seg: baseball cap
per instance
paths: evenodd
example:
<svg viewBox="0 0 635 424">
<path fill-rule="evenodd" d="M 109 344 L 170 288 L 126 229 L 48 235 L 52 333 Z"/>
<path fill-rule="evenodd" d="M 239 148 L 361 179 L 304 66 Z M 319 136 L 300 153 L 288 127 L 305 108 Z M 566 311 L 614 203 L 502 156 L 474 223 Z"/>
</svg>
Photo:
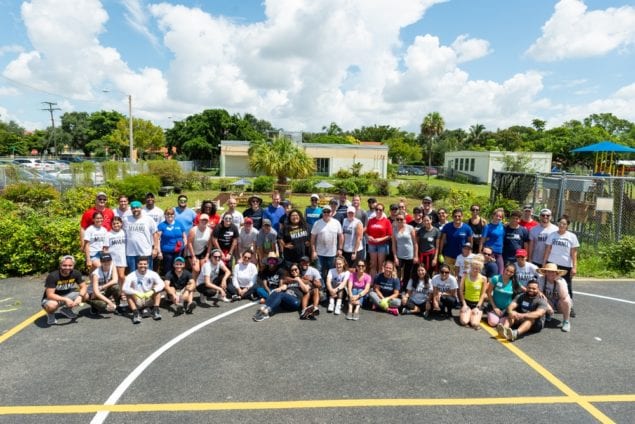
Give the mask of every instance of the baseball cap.
<svg viewBox="0 0 635 424">
<path fill-rule="evenodd" d="M 112 260 L 112 256 L 108 253 L 103 253 L 101 256 L 100 260 L 103 262 L 113 261 Z"/>
<path fill-rule="evenodd" d="M 356 211 L 355 207 L 351 206 L 350 205 L 347 209 L 347 213 L 356 213 Z"/>
<path fill-rule="evenodd" d="M 130 203 L 130 207 L 133 208 L 140 208 L 142 207 L 142 203 L 139 201 L 134 201 Z"/>
<path fill-rule="evenodd" d="M 398 208 L 400 207 L 396 204 L 391 204 L 390 206 L 390 210 L 392 211 L 400 209 Z"/>
<path fill-rule="evenodd" d="M 429 196 L 425 196 L 423 199 L 424 202 L 432 202 L 432 198 Z"/>
<path fill-rule="evenodd" d="M 523 206 L 523 210 L 533 210 L 533 206 L 529 204 L 527 204 Z"/>
<path fill-rule="evenodd" d="M 185 259 L 183 257 L 179 256 L 175 257 L 175 258 L 173 262 L 180 262 L 185 263 Z"/>
<path fill-rule="evenodd" d="M 253 219 L 249 217 L 248 217 L 244 219 L 244 224 L 253 224 Z"/>
<path fill-rule="evenodd" d="M 331 212 L 331 210 L 330 206 L 327 205 L 323 207 L 322 210 L 323 212 L 327 212 L 325 211 Z"/>
<path fill-rule="evenodd" d="M 287 206 L 291 205 L 291 202 L 289 200 L 285 200 L 281 202 L 281 205 L 286 207 Z"/>
<path fill-rule="evenodd" d="M 418 214 L 416 213 L 421 213 L 423 212 L 422 208 L 418 207 L 414 207 L 413 209 L 413 213 Z"/>
<path fill-rule="evenodd" d="M 523 257 L 527 257 L 527 251 L 524 249 L 517 249 L 515 253 L 516 258 L 517 257 L 521 256 Z"/>
<path fill-rule="evenodd" d="M 544 208 L 545 209 L 541 209 L 540 212 L 541 215 L 552 215 L 552 213 L 550 209 Z"/>
<path fill-rule="evenodd" d="M 472 248 L 472 244 L 469 242 L 467 242 L 463 244 L 463 247 L 466 248 L 470 248 L 470 249 Z"/>
<path fill-rule="evenodd" d="M 303 256 L 300 258 L 300 262 L 310 262 L 310 258 L 307 256 Z"/>
<path fill-rule="evenodd" d="M 155 196 L 152 192 L 148 192 L 145 197 L 147 198 L 145 199 L 150 198 L 155 198 Z"/>
<path fill-rule="evenodd" d="M 106 197 L 107 199 L 107 194 L 104 192 L 99 192 L 96 194 L 96 198 L 102 197 Z"/>
<path fill-rule="evenodd" d="M 310 198 L 313 199 L 318 199 L 319 201 L 319 195 L 314 193 L 315 194 L 311 194 Z"/>
<path fill-rule="evenodd" d="M 265 219 L 262 220 L 262 225 L 264 226 L 266 225 L 271 226 L 272 224 L 270 220 L 265 218 Z"/>
</svg>

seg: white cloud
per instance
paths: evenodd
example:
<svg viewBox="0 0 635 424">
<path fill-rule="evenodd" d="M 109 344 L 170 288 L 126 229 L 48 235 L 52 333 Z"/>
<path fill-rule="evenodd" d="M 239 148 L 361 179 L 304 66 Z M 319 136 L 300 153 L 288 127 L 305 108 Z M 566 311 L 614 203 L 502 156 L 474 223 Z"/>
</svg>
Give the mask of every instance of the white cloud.
<svg viewBox="0 0 635 424">
<path fill-rule="evenodd" d="M 146 12 L 147 8 L 142 0 L 120 0 L 126 10 L 124 15 L 126 20 L 131 27 L 149 41 L 155 48 L 159 48 L 159 42 L 156 36 L 152 32 L 149 27 L 149 17 Z"/>
<path fill-rule="evenodd" d="M 469 39 L 467 34 L 462 34 L 452 44 L 452 49 L 456 52 L 458 63 L 466 62 L 478 59 L 491 53 L 489 43 L 487 40 L 479 39 Z"/>
<path fill-rule="evenodd" d="M 579 105 L 566 105 L 560 115 L 555 117 L 555 122 L 562 122 L 574 119 L 578 120 L 595 113 L 611 113 L 620 118 L 628 120 L 632 122 L 635 121 L 635 83 L 622 87 L 606 98 L 597 100 Z"/>
<path fill-rule="evenodd" d="M 15 45 L 8 45 L 0 46 L 0 57 L 8 53 L 19 53 L 25 50 L 22 46 L 13 44 Z"/>
<path fill-rule="evenodd" d="M 539 61 L 553 61 L 565 59 L 590 57 L 603 55 L 613 50 L 632 46 L 635 42 L 635 8 L 627 6 L 602 10 L 587 11 L 587 7 L 582 0 L 561 0 L 555 7 L 555 12 L 542 28 L 542 36 L 531 45 L 525 54 Z"/>
</svg>

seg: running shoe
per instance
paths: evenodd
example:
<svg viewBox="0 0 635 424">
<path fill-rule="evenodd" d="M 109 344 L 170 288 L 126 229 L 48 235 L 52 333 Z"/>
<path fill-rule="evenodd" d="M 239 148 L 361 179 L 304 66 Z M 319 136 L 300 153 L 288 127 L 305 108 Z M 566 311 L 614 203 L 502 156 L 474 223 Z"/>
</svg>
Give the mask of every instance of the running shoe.
<svg viewBox="0 0 635 424">
<path fill-rule="evenodd" d="M 571 326 L 569 321 L 568 320 L 564 320 L 562 326 L 562 331 L 565 332 L 570 332 Z"/>
<path fill-rule="evenodd" d="M 341 304 L 337 303 L 335 307 L 334 312 L 335 315 L 340 315 L 341 313 Z"/>
<path fill-rule="evenodd" d="M 394 307 L 389 307 L 387 310 L 387 312 L 393 315 L 398 316 L 399 314 L 398 308 Z"/>
<path fill-rule="evenodd" d="M 60 310 L 60 313 L 66 317 L 72 320 L 76 319 L 78 316 L 77 314 L 73 312 L 70 308 L 66 307 L 62 307 Z"/>
<path fill-rule="evenodd" d="M 349 312 L 349 313 L 346 314 L 346 320 L 353 320 L 353 314 Z"/>
<path fill-rule="evenodd" d="M 56 313 L 47 313 L 47 324 L 51 326 L 51 325 L 55 325 L 57 324 L 57 320 L 55 314 Z"/>
<path fill-rule="evenodd" d="M 240 301 L 241 299 L 239 295 L 232 295 L 231 302 L 233 302 Z"/>
<path fill-rule="evenodd" d="M 141 317 L 139 311 L 134 311 L 133 313 L 132 320 L 133 324 L 140 324 L 141 322 Z"/>
<path fill-rule="evenodd" d="M 154 307 L 152 311 L 152 316 L 153 320 L 157 321 L 162 319 L 159 308 L 158 307 Z"/>
<path fill-rule="evenodd" d="M 499 323 L 498 325 L 497 323 L 496 329 L 498 334 L 501 338 L 505 338 L 504 329 L 504 328 L 503 324 Z"/>
<path fill-rule="evenodd" d="M 575 318 L 576 316 L 576 314 L 574 308 L 571 308 L 570 315 L 571 318 Z"/>
<path fill-rule="evenodd" d="M 353 319 L 354 321 L 358 321 L 360 317 L 360 313 L 358 312 L 354 312 L 353 315 Z"/>
<path fill-rule="evenodd" d="M 178 316 L 184 313 L 184 309 L 182 305 L 180 304 L 175 304 L 174 307 L 174 315 L 177 316 Z"/>
<path fill-rule="evenodd" d="M 185 312 L 188 314 L 192 314 L 194 309 L 196 308 L 196 304 L 193 302 L 189 302 L 191 303 L 188 303 L 185 309 Z"/>
<path fill-rule="evenodd" d="M 303 320 L 310 318 L 308 317 L 314 313 L 314 309 L 313 305 L 309 305 L 304 309 L 300 315 L 300 319 Z"/>
</svg>

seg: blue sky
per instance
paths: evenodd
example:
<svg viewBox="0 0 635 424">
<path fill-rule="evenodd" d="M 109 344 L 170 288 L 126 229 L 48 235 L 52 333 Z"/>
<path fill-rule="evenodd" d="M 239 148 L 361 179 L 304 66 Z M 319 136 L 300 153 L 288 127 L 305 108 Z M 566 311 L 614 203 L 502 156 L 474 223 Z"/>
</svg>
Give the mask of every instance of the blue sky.
<svg viewBox="0 0 635 424">
<path fill-rule="evenodd" d="M 388 124 L 416 132 L 424 115 L 435 110 L 441 113 L 448 128 L 465 128 L 479 122 L 492 130 L 513 125 L 530 125 L 533 118 L 545 119 L 550 127 L 594 113 L 610 112 L 635 122 L 635 1 L 615 0 L 506 1 L 500 0 L 287 0 L 252 1 L 34 0 L 24 2 L 0 0 L 0 120 L 14 120 L 29 129 L 45 127 L 49 122 L 48 114 L 40 110 L 42 101 L 56 101 L 63 112 L 112 109 L 127 113 L 127 93 L 133 97 L 133 114 L 163 126 L 208 108 L 223 108 L 233 113 L 250 113 L 283 129 L 315 131 L 334 121 L 347 130 L 365 125 Z"/>
</svg>

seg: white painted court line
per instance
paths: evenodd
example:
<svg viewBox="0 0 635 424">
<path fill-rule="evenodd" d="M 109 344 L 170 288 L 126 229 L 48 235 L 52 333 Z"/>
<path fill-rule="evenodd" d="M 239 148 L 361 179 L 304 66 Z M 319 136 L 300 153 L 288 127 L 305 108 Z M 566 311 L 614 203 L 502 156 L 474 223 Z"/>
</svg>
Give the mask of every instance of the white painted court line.
<svg viewBox="0 0 635 424">
<path fill-rule="evenodd" d="M 182 333 L 166 343 L 149 356 L 127 376 L 119 386 L 115 390 L 103 405 L 115 405 L 123 394 L 144 371 L 148 367 L 166 351 L 190 335 L 203 328 L 221 319 L 247 308 L 256 304 L 255 301 L 228 311 L 221 314 L 199 324 Z M 109 411 L 99 411 L 91 421 L 91 424 L 102 424 L 109 415 Z"/>
<path fill-rule="evenodd" d="M 611 297 L 605 296 L 590 293 L 575 291 L 573 293 L 577 295 L 581 295 L 599 298 L 630 304 L 635 304 L 635 301 L 631 301 L 629 300 Z"/>
</svg>

